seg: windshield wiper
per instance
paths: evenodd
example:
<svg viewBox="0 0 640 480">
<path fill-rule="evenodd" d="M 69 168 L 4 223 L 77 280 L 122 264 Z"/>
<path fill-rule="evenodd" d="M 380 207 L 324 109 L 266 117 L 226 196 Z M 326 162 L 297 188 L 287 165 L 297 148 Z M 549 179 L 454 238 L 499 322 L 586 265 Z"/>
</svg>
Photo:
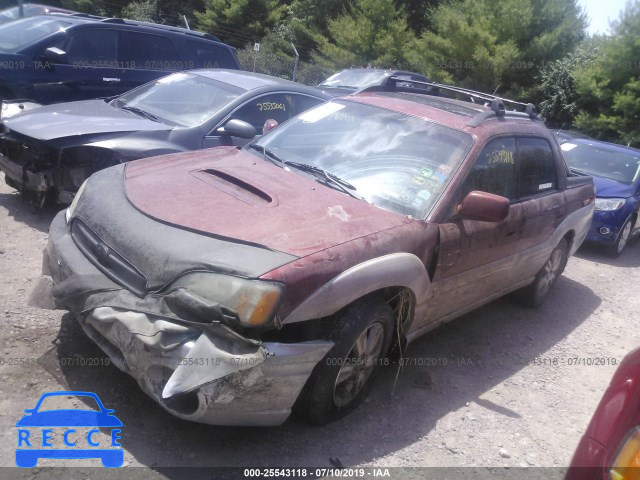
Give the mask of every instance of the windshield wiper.
<svg viewBox="0 0 640 480">
<path fill-rule="evenodd" d="M 148 112 L 136 107 L 128 106 L 119 107 L 120 109 L 134 113 L 142 117 L 146 118 L 155 122 L 161 123 L 158 117 Z"/>
<path fill-rule="evenodd" d="M 359 200 L 363 200 L 363 198 L 357 195 L 355 192 L 357 190 L 355 186 L 337 176 L 318 167 L 302 163 L 287 161 L 284 164 L 312 174 L 322 183 L 328 186 L 332 186 L 345 193 Z"/>
<path fill-rule="evenodd" d="M 586 172 L 573 167 L 569 167 L 570 171 L 577 173 L 584 176 L 591 176 L 592 174 Z"/>
<path fill-rule="evenodd" d="M 248 147 L 262 153 L 263 159 L 268 161 L 282 168 L 286 165 L 286 162 L 273 152 L 260 145 L 252 144 Z"/>
</svg>

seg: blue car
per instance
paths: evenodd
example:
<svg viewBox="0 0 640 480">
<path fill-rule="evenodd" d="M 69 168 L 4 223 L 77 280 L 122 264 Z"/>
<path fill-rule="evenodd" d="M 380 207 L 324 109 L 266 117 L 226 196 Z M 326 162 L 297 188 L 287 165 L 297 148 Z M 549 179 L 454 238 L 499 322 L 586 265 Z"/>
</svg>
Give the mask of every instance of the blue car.
<svg viewBox="0 0 640 480">
<path fill-rule="evenodd" d="M 76 391 L 57 391 L 43 394 L 33 409 L 25 409 L 25 415 L 16 424 L 18 428 L 18 447 L 16 451 L 16 465 L 25 468 L 30 468 L 36 466 L 39 458 L 72 459 L 100 458 L 103 466 L 113 468 L 122 466 L 124 462 L 124 450 L 120 448 L 100 448 L 99 442 L 93 439 L 93 434 L 99 433 L 99 428 L 111 428 L 111 447 L 121 447 L 118 442 L 120 429 L 124 424 L 113 414 L 114 410 L 105 408 L 96 393 Z M 60 409 L 39 411 L 45 398 L 56 396 L 83 396 L 93 398 L 101 411 L 78 409 Z M 52 431 L 45 427 L 63 427 L 67 428 L 62 436 L 65 445 L 72 448 L 36 448 L 35 441 L 29 439 L 35 429 L 42 429 L 42 446 L 52 447 Z M 71 427 L 98 427 L 86 433 L 86 443 L 90 448 L 79 448 L 81 440 L 77 438 L 76 431 Z M 70 434 L 74 434 L 74 440 L 72 443 Z"/>
<path fill-rule="evenodd" d="M 561 148 L 569 168 L 576 174 L 584 174 L 593 176 L 597 195 L 593 220 L 586 241 L 600 244 L 605 246 L 609 254 L 615 257 L 619 256 L 640 225 L 637 220 L 640 209 L 640 150 L 600 141 L 576 138 L 562 144 Z"/>
</svg>

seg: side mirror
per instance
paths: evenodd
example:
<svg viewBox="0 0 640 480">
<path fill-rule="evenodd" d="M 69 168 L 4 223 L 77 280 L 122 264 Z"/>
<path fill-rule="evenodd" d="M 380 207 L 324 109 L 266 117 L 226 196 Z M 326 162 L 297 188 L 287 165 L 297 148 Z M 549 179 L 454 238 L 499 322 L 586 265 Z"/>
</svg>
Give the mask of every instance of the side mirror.
<svg viewBox="0 0 640 480">
<path fill-rule="evenodd" d="M 458 213 L 464 217 L 474 220 L 497 223 L 506 219 L 509 213 L 510 207 L 510 202 L 507 198 L 497 195 L 480 191 L 471 191 L 457 207 Z"/>
<path fill-rule="evenodd" d="M 253 139 L 256 135 L 256 129 L 250 124 L 244 121 L 236 119 L 231 119 L 223 126 L 215 130 L 215 134 L 222 136 L 226 136 L 237 137 L 245 139 Z"/>
<path fill-rule="evenodd" d="M 274 119 L 272 119 L 271 118 L 266 120 L 263 126 L 262 134 L 264 135 L 279 125 L 277 121 Z"/>
<path fill-rule="evenodd" d="M 64 51 L 56 47 L 48 47 L 41 56 L 41 60 L 46 63 L 63 64 L 67 63 L 67 53 Z"/>
</svg>

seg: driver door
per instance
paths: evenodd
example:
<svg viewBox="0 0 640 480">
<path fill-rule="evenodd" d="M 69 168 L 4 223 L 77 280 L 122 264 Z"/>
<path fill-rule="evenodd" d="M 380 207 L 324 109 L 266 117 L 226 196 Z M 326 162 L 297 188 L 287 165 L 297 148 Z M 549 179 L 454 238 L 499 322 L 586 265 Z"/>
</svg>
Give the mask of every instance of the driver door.
<svg viewBox="0 0 640 480">
<path fill-rule="evenodd" d="M 450 208 L 451 216 L 447 222 L 440 224 L 440 247 L 437 264 L 433 280 L 433 297 L 427 323 L 475 307 L 493 295 L 507 288 L 512 282 L 511 271 L 515 263 L 516 254 L 520 248 L 524 220 L 522 204 L 515 202 L 517 191 L 516 140 L 512 137 L 501 137 L 490 141 L 480 153 Z M 457 213 L 456 207 L 468 193 L 475 190 L 487 192 L 502 196 L 511 200 L 510 212 L 506 219 L 497 223 L 480 221 L 463 218 Z"/>
</svg>

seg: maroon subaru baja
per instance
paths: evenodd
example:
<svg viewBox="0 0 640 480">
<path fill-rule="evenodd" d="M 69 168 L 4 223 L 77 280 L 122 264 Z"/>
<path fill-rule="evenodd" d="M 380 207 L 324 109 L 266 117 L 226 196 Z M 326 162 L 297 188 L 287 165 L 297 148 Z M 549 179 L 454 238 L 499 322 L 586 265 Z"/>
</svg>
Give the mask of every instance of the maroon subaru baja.
<svg viewBox="0 0 640 480">
<path fill-rule="evenodd" d="M 212 424 L 239 425 L 279 425 L 294 412 L 314 423 L 325 423 L 344 415 L 363 399 L 381 361 L 396 343 L 404 345 L 438 326 L 514 290 L 530 305 L 540 305 L 587 233 L 595 204 L 592 177 L 570 175 L 553 134 L 536 115 L 532 105 L 515 105 L 524 112 L 506 111 L 503 99 L 431 83 L 428 90 L 379 87 L 325 103 L 285 123 L 244 148 L 223 147 L 141 160 L 100 171 L 87 180 L 68 209 L 54 219 L 44 257 L 44 274 L 54 280 L 48 290 L 57 307 L 75 313 L 84 331 L 163 408 L 183 419 Z M 442 96 L 462 95 L 467 101 Z"/>
</svg>

